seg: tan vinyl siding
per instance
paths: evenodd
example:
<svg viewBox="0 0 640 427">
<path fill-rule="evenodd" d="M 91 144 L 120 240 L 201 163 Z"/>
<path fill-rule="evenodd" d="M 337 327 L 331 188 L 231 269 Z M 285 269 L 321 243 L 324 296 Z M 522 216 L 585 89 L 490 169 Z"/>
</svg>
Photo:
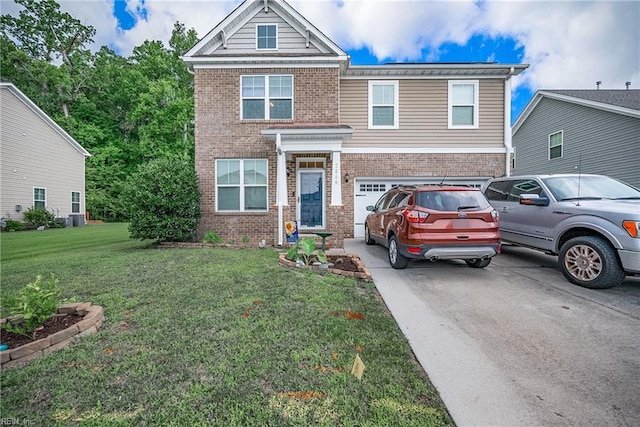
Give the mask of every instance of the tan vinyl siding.
<svg viewBox="0 0 640 427">
<path fill-rule="evenodd" d="M 1 88 L 0 117 L 1 125 L 0 129 L 1 151 L 0 160 L 1 180 L 0 217 L 22 220 L 24 212 L 33 205 L 33 187 L 46 188 L 47 209 L 59 217 L 68 217 L 72 212 L 71 192 L 80 192 L 80 213 L 85 211 L 84 187 L 85 167 L 84 156 L 72 146 L 34 112 L 8 90 Z M 15 205 L 22 205 L 22 212 L 16 212 Z"/>
<path fill-rule="evenodd" d="M 344 143 L 343 147 L 376 148 L 392 147 L 421 148 L 461 148 L 465 147 L 484 148 L 502 148 L 504 139 L 504 82 L 500 80 L 479 80 L 479 128 L 462 130 L 448 129 L 448 80 L 399 80 L 399 130 L 368 130 L 368 80 L 353 80 L 343 79 L 340 83 L 340 123 L 355 128 L 352 139 Z"/>
<path fill-rule="evenodd" d="M 250 54 L 263 53 L 268 56 L 275 53 L 298 54 L 309 54 L 314 55 L 322 53 L 312 43 L 306 48 L 306 37 L 298 32 L 293 27 L 272 11 L 268 13 L 260 12 L 246 24 L 234 34 L 230 36 L 227 42 L 227 48 L 221 47 L 215 53 L 226 54 Z M 256 24 L 277 24 L 278 30 L 278 50 L 256 50 Z"/>
</svg>

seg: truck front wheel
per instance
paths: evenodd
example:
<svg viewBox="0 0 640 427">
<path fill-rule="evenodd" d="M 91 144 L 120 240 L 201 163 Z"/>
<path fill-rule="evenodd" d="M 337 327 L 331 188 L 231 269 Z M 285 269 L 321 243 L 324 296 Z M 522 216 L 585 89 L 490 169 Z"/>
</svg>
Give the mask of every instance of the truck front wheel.
<svg viewBox="0 0 640 427">
<path fill-rule="evenodd" d="M 583 287 L 593 289 L 605 289 L 617 286 L 624 280 L 625 274 L 619 263 L 615 251 L 604 239 L 594 236 L 582 236 L 573 238 L 564 243 L 561 247 L 558 260 L 560 269 L 563 274 L 570 282 Z"/>
</svg>

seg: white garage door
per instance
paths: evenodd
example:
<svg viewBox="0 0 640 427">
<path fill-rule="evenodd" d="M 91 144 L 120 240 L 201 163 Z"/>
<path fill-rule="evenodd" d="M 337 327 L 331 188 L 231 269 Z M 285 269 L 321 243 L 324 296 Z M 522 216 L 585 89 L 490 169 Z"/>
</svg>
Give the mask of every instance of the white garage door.
<svg viewBox="0 0 640 427">
<path fill-rule="evenodd" d="M 383 194 L 388 190 L 396 186 L 403 185 L 409 185 L 440 184 L 443 178 L 417 178 L 413 177 L 409 178 L 359 178 L 355 179 L 354 187 L 355 191 L 354 198 L 354 238 L 364 238 L 364 222 L 369 212 L 365 209 L 369 205 L 374 205 Z M 447 178 L 443 183 L 451 185 L 468 185 L 478 187 L 489 178 L 466 178 L 457 177 L 453 178 Z"/>
</svg>

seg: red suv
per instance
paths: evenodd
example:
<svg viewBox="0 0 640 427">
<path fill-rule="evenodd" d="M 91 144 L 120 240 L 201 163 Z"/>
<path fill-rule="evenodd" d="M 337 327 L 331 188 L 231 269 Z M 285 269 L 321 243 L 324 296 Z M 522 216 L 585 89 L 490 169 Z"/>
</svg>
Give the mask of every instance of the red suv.
<svg viewBox="0 0 640 427">
<path fill-rule="evenodd" d="M 378 201 L 375 206 L 367 206 L 367 210 L 371 212 L 366 218 L 365 227 L 365 241 L 369 246 L 378 243 L 388 248 L 389 260 L 392 267 L 397 269 L 406 268 L 410 259 L 427 259 L 433 261 L 441 259 L 463 259 L 470 267 L 483 268 L 490 264 L 491 258 L 500 252 L 500 237 L 497 211 L 492 207 L 479 189 L 457 186 L 400 186 L 387 191 Z"/>
</svg>

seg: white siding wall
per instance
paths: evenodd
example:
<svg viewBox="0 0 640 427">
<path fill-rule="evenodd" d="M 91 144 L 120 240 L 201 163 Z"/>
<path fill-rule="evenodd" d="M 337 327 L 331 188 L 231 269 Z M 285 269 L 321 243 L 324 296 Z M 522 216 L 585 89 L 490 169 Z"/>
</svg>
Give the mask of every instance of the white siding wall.
<svg viewBox="0 0 640 427">
<path fill-rule="evenodd" d="M 67 218 L 71 213 L 71 192 L 76 191 L 81 193 L 80 214 L 85 212 L 85 165 L 84 156 L 79 152 L 11 92 L 4 88 L 0 90 L 0 170 L 1 176 L 0 217 L 22 220 L 24 211 L 33 206 L 33 187 L 46 188 L 47 208 L 57 216 Z M 22 205 L 23 212 L 18 213 L 15 209 L 15 205 Z"/>
</svg>

